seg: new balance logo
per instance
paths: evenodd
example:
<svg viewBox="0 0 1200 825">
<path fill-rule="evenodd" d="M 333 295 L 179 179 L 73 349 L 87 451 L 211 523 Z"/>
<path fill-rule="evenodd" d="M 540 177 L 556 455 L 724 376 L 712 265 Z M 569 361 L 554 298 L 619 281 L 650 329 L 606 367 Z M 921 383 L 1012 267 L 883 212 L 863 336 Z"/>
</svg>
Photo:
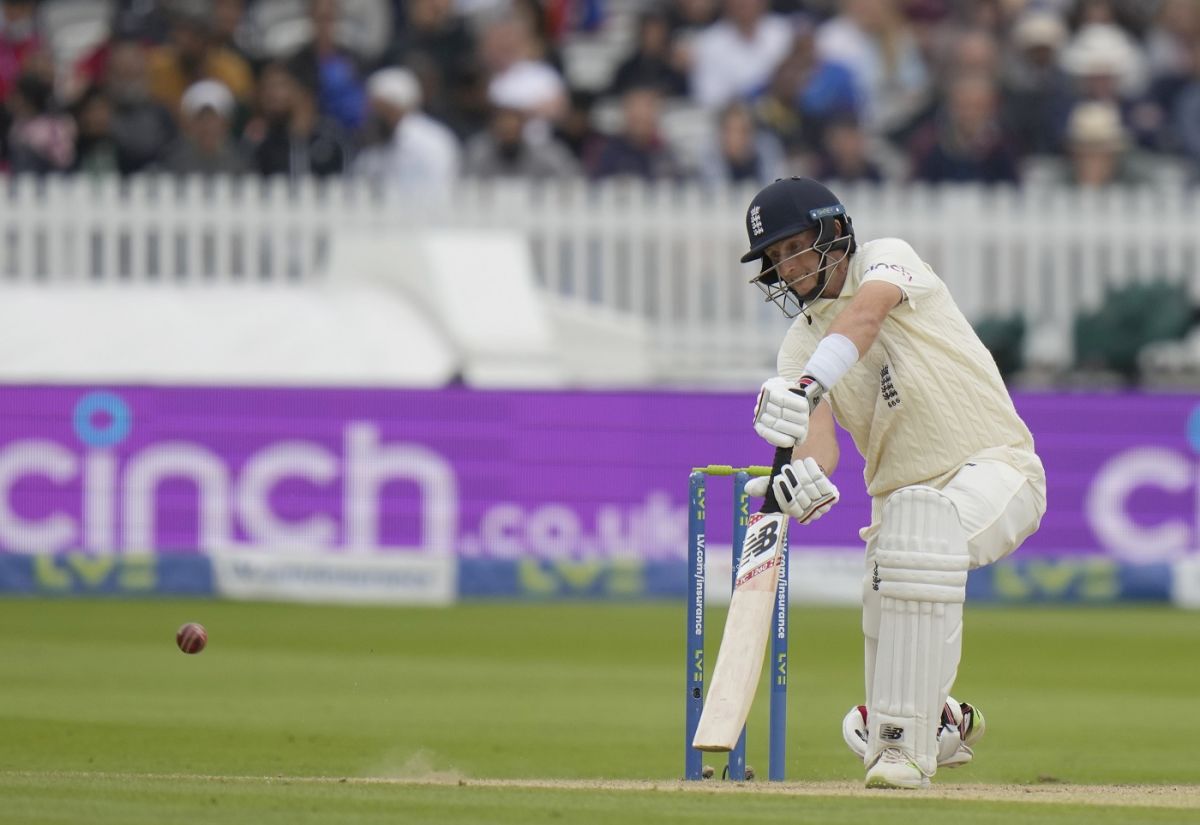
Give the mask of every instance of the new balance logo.
<svg viewBox="0 0 1200 825">
<path fill-rule="evenodd" d="M 879 567 L 878 562 L 875 562 L 872 578 L 872 587 L 874 591 L 878 591 L 882 580 L 879 574 Z"/>
<path fill-rule="evenodd" d="M 899 741 L 903 738 L 904 733 L 904 729 L 895 725 L 885 724 L 880 727 L 880 739 L 894 742 Z"/>
</svg>

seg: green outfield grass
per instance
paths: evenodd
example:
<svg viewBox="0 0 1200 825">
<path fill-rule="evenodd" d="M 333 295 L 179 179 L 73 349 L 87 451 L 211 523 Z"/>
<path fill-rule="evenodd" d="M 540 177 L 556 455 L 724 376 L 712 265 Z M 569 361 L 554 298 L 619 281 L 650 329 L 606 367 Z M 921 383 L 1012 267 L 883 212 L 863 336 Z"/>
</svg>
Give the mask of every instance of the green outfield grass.
<svg viewBox="0 0 1200 825">
<path fill-rule="evenodd" d="M 724 817 L 762 821 L 860 823 L 870 817 L 927 822 L 1200 822 L 1194 794 L 1167 807 L 1105 807 L 1106 796 L 1053 803 L 990 799 L 976 787 L 962 786 L 960 799 L 849 793 L 863 773 L 840 740 L 840 719 L 861 694 L 859 624 L 856 610 L 797 609 L 793 612 L 788 775 L 803 797 L 747 786 L 741 793 L 681 789 L 684 610 L 682 605 L 474 605 L 442 610 L 253 605 L 202 601 L 0 601 L 0 823 L 150 823 L 617 822 L 630 825 Z M 1191 785 L 1200 782 L 1200 660 L 1200 615 L 1163 608 L 969 608 L 964 660 L 955 694 L 983 707 L 989 728 L 974 765 L 938 775 L 939 784 L 1025 785 L 1034 799 L 1061 783 Z M 209 649 L 186 657 L 172 643 L 175 627 L 192 619 L 209 628 Z M 765 701 L 751 720 L 750 764 L 765 760 Z M 710 664 L 721 625 L 715 610 L 710 619 Z M 649 780 L 659 784 L 590 785 L 590 780 Z M 559 787 L 481 780 L 563 780 Z"/>
</svg>

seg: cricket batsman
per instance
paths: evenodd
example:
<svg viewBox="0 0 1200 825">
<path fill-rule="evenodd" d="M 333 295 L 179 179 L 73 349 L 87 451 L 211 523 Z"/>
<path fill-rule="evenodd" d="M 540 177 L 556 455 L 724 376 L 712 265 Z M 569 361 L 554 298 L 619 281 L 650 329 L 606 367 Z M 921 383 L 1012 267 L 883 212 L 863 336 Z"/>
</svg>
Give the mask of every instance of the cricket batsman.
<svg viewBox="0 0 1200 825">
<path fill-rule="evenodd" d="M 866 544 L 863 606 L 866 704 L 852 708 L 843 722 L 843 738 L 865 765 L 867 788 L 926 788 L 938 767 L 966 765 L 985 728 L 980 709 L 949 697 L 961 656 L 966 573 L 1009 555 L 1038 528 L 1046 506 L 1045 474 L 1029 430 L 1018 415 L 995 364 L 941 280 L 908 243 L 891 237 L 859 243 L 840 199 L 818 181 L 796 177 L 774 181 L 755 196 L 745 215 L 750 248 L 741 261 L 761 260 L 761 272 L 753 281 L 793 322 L 782 343 L 777 364 L 779 375 L 763 383 L 754 411 L 754 430 L 772 446 L 792 448 L 792 462 L 772 481 L 756 478 L 747 491 L 762 496 L 771 482 L 783 510 L 802 524 L 812 523 L 838 502 L 839 492 L 830 479 L 840 459 L 835 426 L 846 428 L 865 461 L 864 479 L 872 502 L 871 524 L 859 532 Z"/>
</svg>

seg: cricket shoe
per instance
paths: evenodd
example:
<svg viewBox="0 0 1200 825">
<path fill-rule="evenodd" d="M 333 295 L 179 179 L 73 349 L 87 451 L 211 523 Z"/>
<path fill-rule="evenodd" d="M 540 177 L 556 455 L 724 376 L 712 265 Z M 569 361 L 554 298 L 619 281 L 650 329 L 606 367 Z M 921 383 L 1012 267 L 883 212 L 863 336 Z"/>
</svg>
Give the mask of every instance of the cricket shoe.
<svg viewBox="0 0 1200 825">
<path fill-rule="evenodd" d="M 948 697 L 938 731 L 938 766 L 948 768 L 958 767 L 969 763 L 973 757 L 973 747 L 982 737 L 985 731 L 984 717 L 977 707 Z M 868 729 L 866 706 L 859 705 L 849 711 L 843 721 L 842 731 L 845 742 L 861 761 L 866 758 Z"/>
<path fill-rule="evenodd" d="M 866 773 L 865 787 L 870 788 L 901 789 L 919 789 L 929 787 L 930 779 L 903 749 L 892 747 L 883 750 L 876 761 Z"/>
</svg>

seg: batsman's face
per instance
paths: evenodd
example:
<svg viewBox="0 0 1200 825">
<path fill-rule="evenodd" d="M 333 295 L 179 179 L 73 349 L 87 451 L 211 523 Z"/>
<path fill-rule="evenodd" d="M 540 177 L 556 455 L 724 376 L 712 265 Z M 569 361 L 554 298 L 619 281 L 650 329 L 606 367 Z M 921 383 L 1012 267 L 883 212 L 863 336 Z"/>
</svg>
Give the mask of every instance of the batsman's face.
<svg viewBox="0 0 1200 825">
<path fill-rule="evenodd" d="M 812 280 L 820 264 L 820 253 L 813 249 L 818 231 L 814 228 L 784 239 L 768 247 L 765 253 L 770 266 L 774 266 L 783 282 L 800 293 L 805 292 L 813 286 Z"/>
<path fill-rule="evenodd" d="M 813 248 L 819 236 L 815 227 L 772 244 L 765 252 L 769 266 L 775 267 L 782 281 L 797 294 L 802 296 L 817 285 L 817 276 L 822 263 L 822 254 Z M 835 297 L 839 295 L 845 279 L 846 267 L 845 259 L 833 261 L 827 258 L 825 262 L 828 280 L 821 294 L 825 297 Z M 833 263 L 832 271 L 828 268 Z M 836 256 L 841 253 L 832 253 Z"/>
</svg>

